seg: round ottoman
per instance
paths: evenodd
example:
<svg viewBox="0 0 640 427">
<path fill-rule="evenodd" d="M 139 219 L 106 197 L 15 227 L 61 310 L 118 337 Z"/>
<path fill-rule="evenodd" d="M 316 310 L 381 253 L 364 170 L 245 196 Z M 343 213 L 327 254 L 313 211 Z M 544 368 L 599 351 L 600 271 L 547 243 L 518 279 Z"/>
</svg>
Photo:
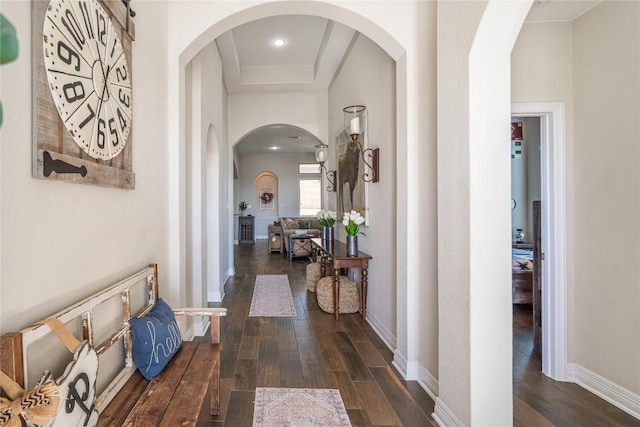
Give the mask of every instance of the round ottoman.
<svg viewBox="0 0 640 427">
<path fill-rule="evenodd" d="M 357 287 L 355 282 L 345 276 L 340 276 L 339 313 L 357 313 L 360 307 L 360 300 Z M 327 276 L 319 280 L 316 288 L 318 304 L 323 311 L 330 313 L 334 313 L 333 292 L 333 288 L 334 276 Z"/>
<path fill-rule="evenodd" d="M 321 261 L 311 263 L 306 266 L 306 282 L 309 292 L 316 292 L 317 283 L 320 278 L 321 270 Z"/>
</svg>

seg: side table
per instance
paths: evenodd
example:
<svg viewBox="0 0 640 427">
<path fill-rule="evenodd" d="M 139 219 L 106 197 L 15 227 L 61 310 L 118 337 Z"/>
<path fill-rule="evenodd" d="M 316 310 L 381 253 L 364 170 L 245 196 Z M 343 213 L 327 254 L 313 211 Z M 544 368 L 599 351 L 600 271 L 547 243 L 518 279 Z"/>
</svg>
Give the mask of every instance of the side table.
<svg viewBox="0 0 640 427">
<path fill-rule="evenodd" d="M 284 249 L 283 234 L 282 227 L 278 225 L 268 225 L 268 236 L 269 240 L 268 245 L 268 253 L 276 252 L 283 253 Z"/>
<path fill-rule="evenodd" d="M 290 261 L 295 257 L 307 257 L 311 256 L 313 252 L 311 244 L 311 239 L 316 236 L 309 234 L 290 234 L 288 238 L 289 238 L 289 242 L 288 249 L 289 247 L 288 257 Z"/>
</svg>

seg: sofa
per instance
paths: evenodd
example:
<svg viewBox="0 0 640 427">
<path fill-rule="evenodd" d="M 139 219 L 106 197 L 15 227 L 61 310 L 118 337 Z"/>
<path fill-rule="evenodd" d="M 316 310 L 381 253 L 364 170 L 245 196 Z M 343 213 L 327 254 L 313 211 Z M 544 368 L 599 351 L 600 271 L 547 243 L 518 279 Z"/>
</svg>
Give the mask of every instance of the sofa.
<svg viewBox="0 0 640 427">
<path fill-rule="evenodd" d="M 287 254 L 290 250 L 289 245 L 289 236 L 292 234 L 310 234 L 316 237 L 321 237 L 321 228 L 322 228 L 318 219 L 314 217 L 281 217 L 280 222 L 283 232 L 283 238 Z M 298 248 L 294 248 L 294 252 L 301 250 L 306 253 L 294 253 L 293 256 L 300 256 L 311 255 L 302 246 Z"/>
</svg>

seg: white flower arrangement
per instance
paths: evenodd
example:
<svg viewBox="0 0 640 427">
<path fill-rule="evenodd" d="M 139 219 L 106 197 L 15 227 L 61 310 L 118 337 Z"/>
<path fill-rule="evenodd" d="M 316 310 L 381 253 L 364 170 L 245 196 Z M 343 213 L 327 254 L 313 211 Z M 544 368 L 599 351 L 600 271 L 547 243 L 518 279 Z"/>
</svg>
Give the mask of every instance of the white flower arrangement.
<svg viewBox="0 0 640 427">
<path fill-rule="evenodd" d="M 328 211 L 320 210 L 316 215 L 317 219 L 319 220 L 321 225 L 327 227 L 333 227 L 337 218 L 337 216 L 336 212 L 329 210 Z"/>
<path fill-rule="evenodd" d="M 365 234 L 359 231 L 360 227 L 365 221 L 364 217 L 358 212 L 353 210 L 348 213 L 345 211 L 342 222 L 345 227 L 348 236 L 354 236 L 358 234 Z"/>
</svg>

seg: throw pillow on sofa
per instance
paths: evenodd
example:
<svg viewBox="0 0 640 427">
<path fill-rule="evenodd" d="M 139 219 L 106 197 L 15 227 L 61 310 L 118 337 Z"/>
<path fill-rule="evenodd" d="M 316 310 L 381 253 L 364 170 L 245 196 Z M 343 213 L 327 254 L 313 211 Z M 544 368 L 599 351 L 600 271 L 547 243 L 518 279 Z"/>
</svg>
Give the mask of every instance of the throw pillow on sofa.
<svg viewBox="0 0 640 427">
<path fill-rule="evenodd" d="M 298 220 L 298 228 L 301 229 L 308 230 L 310 227 L 310 222 L 308 221 L 304 221 L 300 220 L 299 222 Z"/>
<path fill-rule="evenodd" d="M 140 318 L 131 318 L 130 323 L 132 334 L 132 347 L 133 358 L 140 372 L 146 379 L 151 380 L 161 372 L 182 345 L 182 340 L 179 328 L 172 310 L 162 299 L 158 299 L 152 310 L 147 315 Z"/>
<path fill-rule="evenodd" d="M 297 229 L 298 227 L 298 221 L 294 219 L 289 218 L 285 218 L 281 220 L 284 224 L 286 228 L 291 229 Z"/>
</svg>

